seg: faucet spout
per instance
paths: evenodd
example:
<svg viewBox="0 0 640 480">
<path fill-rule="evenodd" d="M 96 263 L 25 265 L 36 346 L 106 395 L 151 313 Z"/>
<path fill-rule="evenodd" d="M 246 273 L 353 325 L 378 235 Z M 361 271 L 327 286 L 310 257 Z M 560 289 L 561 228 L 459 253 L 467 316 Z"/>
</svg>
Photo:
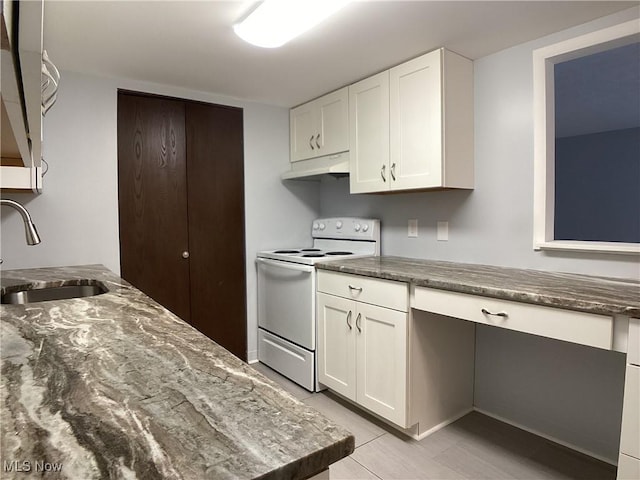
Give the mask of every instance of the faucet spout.
<svg viewBox="0 0 640 480">
<path fill-rule="evenodd" d="M 42 242 L 38 233 L 29 213 L 23 205 L 16 201 L 8 199 L 0 199 L 0 205 L 4 205 L 9 206 L 13 208 L 19 212 L 24 222 L 25 228 L 26 241 L 28 245 L 36 245 Z"/>
</svg>

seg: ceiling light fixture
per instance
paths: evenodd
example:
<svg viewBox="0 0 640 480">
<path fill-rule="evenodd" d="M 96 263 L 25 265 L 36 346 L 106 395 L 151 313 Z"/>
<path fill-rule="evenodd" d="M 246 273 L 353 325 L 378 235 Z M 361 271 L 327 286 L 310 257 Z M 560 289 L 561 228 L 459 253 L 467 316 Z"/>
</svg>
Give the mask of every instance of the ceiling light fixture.
<svg viewBox="0 0 640 480">
<path fill-rule="evenodd" d="M 347 4 L 351 0 L 265 0 L 242 21 L 233 27 L 236 34 L 247 42 L 260 47 L 269 48 L 276 48 L 315 26 Z"/>
</svg>

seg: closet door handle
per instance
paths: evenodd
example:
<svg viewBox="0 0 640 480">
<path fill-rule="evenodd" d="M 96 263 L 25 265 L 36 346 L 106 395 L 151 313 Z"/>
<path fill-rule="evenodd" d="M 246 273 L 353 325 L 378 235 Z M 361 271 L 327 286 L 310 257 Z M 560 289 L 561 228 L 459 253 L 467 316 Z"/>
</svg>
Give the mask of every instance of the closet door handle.
<svg viewBox="0 0 640 480">
<path fill-rule="evenodd" d="M 361 326 L 361 313 L 358 313 L 358 315 L 356 319 L 356 326 L 357 328 L 359 333 L 363 332 L 362 331 Z"/>
<path fill-rule="evenodd" d="M 385 176 L 386 165 L 383 165 L 381 169 L 381 176 L 383 180 L 383 182 L 386 182 L 386 174 Z"/>
<path fill-rule="evenodd" d="M 394 163 L 393 163 L 390 170 L 391 176 L 393 181 L 395 181 L 396 180 L 395 171 L 396 164 Z"/>
<path fill-rule="evenodd" d="M 314 148 L 312 141 L 313 143 L 314 135 L 312 135 L 309 140 L 309 144 L 311 149 L 314 150 L 315 150 L 315 146 Z"/>
<path fill-rule="evenodd" d="M 319 143 L 320 134 L 317 134 L 315 141 L 317 148 L 320 149 L 321 147 Z"/>
<path fill-rule="evenodd" d="M 346 318 L 346 322 L 349 328 L 349 330 L 352 330 L 353 327 L 352 326 L 351 322 L 350 322 L 352 314 L 352 311 L 349 311 Z"/>
</svg>

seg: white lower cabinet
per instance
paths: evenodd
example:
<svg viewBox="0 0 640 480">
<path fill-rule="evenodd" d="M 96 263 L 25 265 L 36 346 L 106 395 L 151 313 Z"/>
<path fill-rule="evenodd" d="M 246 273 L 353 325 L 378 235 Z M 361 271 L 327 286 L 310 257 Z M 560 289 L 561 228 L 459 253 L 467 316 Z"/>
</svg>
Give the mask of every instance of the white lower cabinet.
<svg viewBox="0 0 640 480">
<path fill-rule="evenodd" d="M 629 322 L 629 335 L 626 370 L 620 445 L 620 451 L 617 476 L 618 480 L 640 479 L 640 473 L 640 345 L 640 318 L 631 318 Z"/>
<path fill-rule="evenodd" d="M 319 381 L 332 390 L 399 426 L 405 428 L 409 426 L 407 417 L 408 339 L 407 311 L 408 285 L 397 282 L 390 282 L 399 288 L 404 298 L 405 312 L 354 300 L 348 296 L 366 295 L 369 289 L 374 290 L 389 282 L 366 279 L 358 286 L 358 276 L 336 275 L 319 271 L 319 290 L 324 288 L 332 293 L 317 293 L 318 323 L 318 367 Z M 343 285 L 343 280 L 351 277 L 357 280 Z M 381 304 L 386 300 L 381 297 Z M 341 297 L 334 293 L 346 295 Z"/>
<path fill-rule="evenodd" d="M 617 480 L 638 480 L 640 477 L 640 460 L 638 459 L 621 453 L 619 459 L 618 465 Z"/>
<path fill-rule="evenodd" d="M 318 307 L 319 381 L 331 389 L 388 420 L 402 427 L 407 427 L 407 313 L 322 293 L 318 293 L 317 303 Z"/>
<path fill-rule="evenodd" d="M 319 381 L 327 387 L 348 398 L 356 400 L 356 339 L 353 327 L 355 305 L 354 301 L 321 293 L 317 293 L 318 325 L 318 371 Z"/>
<path fill-rule="evenodd" d="M 386 420 L 417 440 L 450 423 L 471 410 L 473 401 L 473 372 L 475 329 L 474 323 L 445 317 L 409 308 L 410 289 L 407 283 L 338 272 L 319 270 L 317 275 L 318 367 L 319 382 L 358 405 Z"/>
</svg>

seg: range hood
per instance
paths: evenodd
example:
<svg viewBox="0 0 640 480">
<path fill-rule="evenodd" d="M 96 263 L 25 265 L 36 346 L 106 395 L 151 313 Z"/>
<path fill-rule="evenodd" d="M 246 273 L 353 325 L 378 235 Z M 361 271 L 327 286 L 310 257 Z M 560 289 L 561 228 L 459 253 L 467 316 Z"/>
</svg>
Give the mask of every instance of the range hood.
<svg viewBox="0 0 640 480">
<path fill-rule="evenodd" d="M 301 180 L 320 180 L 324 175 L 328 174 L 336 176 L 344 176 L 349 174 L 349 152 L 343 152 L 341 153 L 293 162 L 291 164 L 291 170 L 281 175 L 282 180 L 296 179 Z"/>
</svg>

